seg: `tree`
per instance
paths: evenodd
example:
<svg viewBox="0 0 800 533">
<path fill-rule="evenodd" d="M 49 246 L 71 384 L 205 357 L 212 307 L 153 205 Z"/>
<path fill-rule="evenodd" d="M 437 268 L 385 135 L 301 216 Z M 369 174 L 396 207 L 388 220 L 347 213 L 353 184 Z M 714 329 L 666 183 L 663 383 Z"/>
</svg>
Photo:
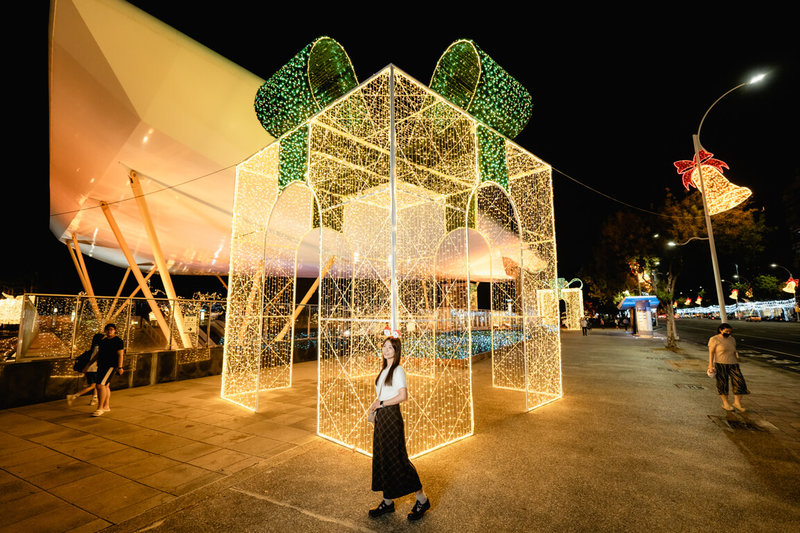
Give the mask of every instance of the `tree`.
<svg viewBox="0 0 800 533">
<path fill-rule="evenodd" d="M 754 297 L 758 299 L 780 299 L 785 293 L 782 294 L 781 288 L 786 284 L 777 277 L 770 275 L 758 275 L 753 278 Z"/>
<path fill-rule="evenodd" d="M 620 301 L 624 291 L 634 292 L 639 290 L 656 295 L 667 316 L 667 347 L 673 349 L 677 347 L 673 305 L 678 278 L 688 262 L 708 264 L 707 234 L 700 194 L 687 194 L 677 199 L 668 188 L 663 203 L 653 210 L 659 215 L 624 211 L 614 213 L 601 227 L 601 238 L 594 254 L 594 262 L 583 269 L 582 274 L 589 286 L 589 295 L 607 303 Z M 743 205 L 711 217 L 718 254 L 723 259 L 735 258 L 738 263 L 751 264 L 757 261 L 764 248 L 765 238 L 769 230 L 758 209 Z"/>
</svg>

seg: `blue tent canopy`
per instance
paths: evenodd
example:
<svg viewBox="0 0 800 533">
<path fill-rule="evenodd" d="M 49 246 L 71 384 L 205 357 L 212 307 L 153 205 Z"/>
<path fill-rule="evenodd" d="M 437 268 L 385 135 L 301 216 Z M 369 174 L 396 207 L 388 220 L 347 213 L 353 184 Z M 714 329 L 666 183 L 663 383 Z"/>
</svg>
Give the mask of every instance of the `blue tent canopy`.
<svg viewBox="0 0 800 533">
<path fill-rule="evenodd" d="M 647 295 L 642 296 L 629 296 L 622 300 L 618 305 L 618 309 L 623 310 L 627 310 L 635 307 L 637 301 L 647 301 L 651 307 L 657 307 L 659 303 L 657 296 Z"/>
</svg>

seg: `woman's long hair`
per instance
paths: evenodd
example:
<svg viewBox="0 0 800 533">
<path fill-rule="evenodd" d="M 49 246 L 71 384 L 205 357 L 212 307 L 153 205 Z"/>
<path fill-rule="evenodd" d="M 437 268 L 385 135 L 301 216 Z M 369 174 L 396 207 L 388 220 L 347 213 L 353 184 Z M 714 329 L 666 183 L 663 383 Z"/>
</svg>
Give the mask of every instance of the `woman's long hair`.
<svg viewBox="0 0 800 533">
<path fill-rule="evenodd" d="M 387 337 L 382 345 L 383 346 L 387 342 L 391 343 L 391 344 L 394 349 L 394 357 L 384 382 L 385 385 L 391 385 L 393 374 L 395 369 L 399 364 L 401 353 L 401 343 L 400 339 L 392 337 Z M 381 353 L 382 365 L 381 372 L 387 367 L 387 360 Z M 380 373 L 375 377 L 375 383 L 377 386 Z"/>
</svg>

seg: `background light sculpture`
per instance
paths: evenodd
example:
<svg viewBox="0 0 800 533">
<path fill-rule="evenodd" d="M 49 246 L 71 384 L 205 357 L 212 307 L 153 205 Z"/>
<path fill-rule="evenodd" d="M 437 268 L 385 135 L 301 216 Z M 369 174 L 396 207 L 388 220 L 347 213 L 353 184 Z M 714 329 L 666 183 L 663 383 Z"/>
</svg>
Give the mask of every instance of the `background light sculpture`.
<svg viewBox="0 0 800 533">
<path fill-rule="evenodd" d="M 781 290 L 789 293 L 794 294 L 799 283 L 800 285 L 800 280 L 790 277 L 787 281 L 785 285 Z"/>
<path fill-rule="evenodd" d="M 727 180 L 723 174 L 723 169 L 729 169 L 728 165 L 722 161 L 714 158 L 712 153 L 701 149 L 699 155 L 703 173 L 703 182 L 706 188 L 706 199 L 710 215 L 715 215 L 733 208 L 739 205 L 753 194 L 749 188 L 736 185 Z M 683 176 L 683 184 L 688 191 L 692 186 L 701 190 L 703 186 L 700 182 L 696 157 L 692 161 L 682 160 L 674 163 L 678 173 Z"/>
<path fill-rule="evenodd" d="M 583 295 L 582 291 L 583 285 L 581 279 L 575 278 L 568 282 L 563 278 L 558 278 L 553 285 L 555 289 L 549 290 L 539 289 L 537 292 L 537 300 L 542 304 L 553 305 L 552 299 L 555 299 L 555 305 L 560 308 L 559 300 L 565 301 L 565 309 L 563 317 L 563 325 L 566 330 L 580 330 L 580 320 L 584 313 Z M 579 287 L 569 287 L 577 282 Z"/>
<path fill-rule="evenodd" d="M 317 112 L 301 109 L 303 120 L 281 134 L 277 141 L 238 166 L 232 242 L 228 318 L 222 396 L 256 410 L 260 391 L 290 385 L 295 277 L 320 272 L 318 336 L 318 435 L 366 453 L 371 451 L 371 428 L 366 419 L 380 362 L 379 352 L 386 324 L 402 332 L 404 366 L 409 376 L 409 401 L 403 404 L 408 451 L 412 457 L 472 434 L 474 429 L 471 372 L 471 334 L 476 321 L 470 306 L 470 281 L 491 283 L 493 369 L 496 384 L 524 392 L 526 410 L 561 397 L 560 351 L 557 301 L 537 302 L 536 291 L 553 286 L 556 277 L 551 168 L 498 132 L 391 65 Z M 293 62 L 308 61 L 306 49 Z M 507 72 L 497 84 L 511 84 Z M 313 249 L 316 265 L 307 265 Z"/>
</svg>

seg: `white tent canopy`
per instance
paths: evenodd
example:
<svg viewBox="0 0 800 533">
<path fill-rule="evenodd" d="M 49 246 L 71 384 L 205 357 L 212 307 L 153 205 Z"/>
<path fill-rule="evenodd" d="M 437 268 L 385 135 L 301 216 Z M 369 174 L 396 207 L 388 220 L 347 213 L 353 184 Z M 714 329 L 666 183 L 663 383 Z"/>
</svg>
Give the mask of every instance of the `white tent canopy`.
<svg viewBox="0 0 800 533">
<path fill-rule="evenodd" d="M 153 257 L 127 177 L 130 168 L 138 172 L 168 266 L 173 273 L 200 274 L 227 273 L 235 170 L 235 165 L 274 140 L 262 129 L 253 110 L 253 98 L 263 80 L 127 3 L 119 0 L 58 0 L 54 3 L 50 53 L 50 229 L 61 241 L 76 235 L 84 252 L 97 259 L 123 267 L 127 265 L 98 203 L 107 201 L 138 263 L 153 263 Z"/>
</svg>

